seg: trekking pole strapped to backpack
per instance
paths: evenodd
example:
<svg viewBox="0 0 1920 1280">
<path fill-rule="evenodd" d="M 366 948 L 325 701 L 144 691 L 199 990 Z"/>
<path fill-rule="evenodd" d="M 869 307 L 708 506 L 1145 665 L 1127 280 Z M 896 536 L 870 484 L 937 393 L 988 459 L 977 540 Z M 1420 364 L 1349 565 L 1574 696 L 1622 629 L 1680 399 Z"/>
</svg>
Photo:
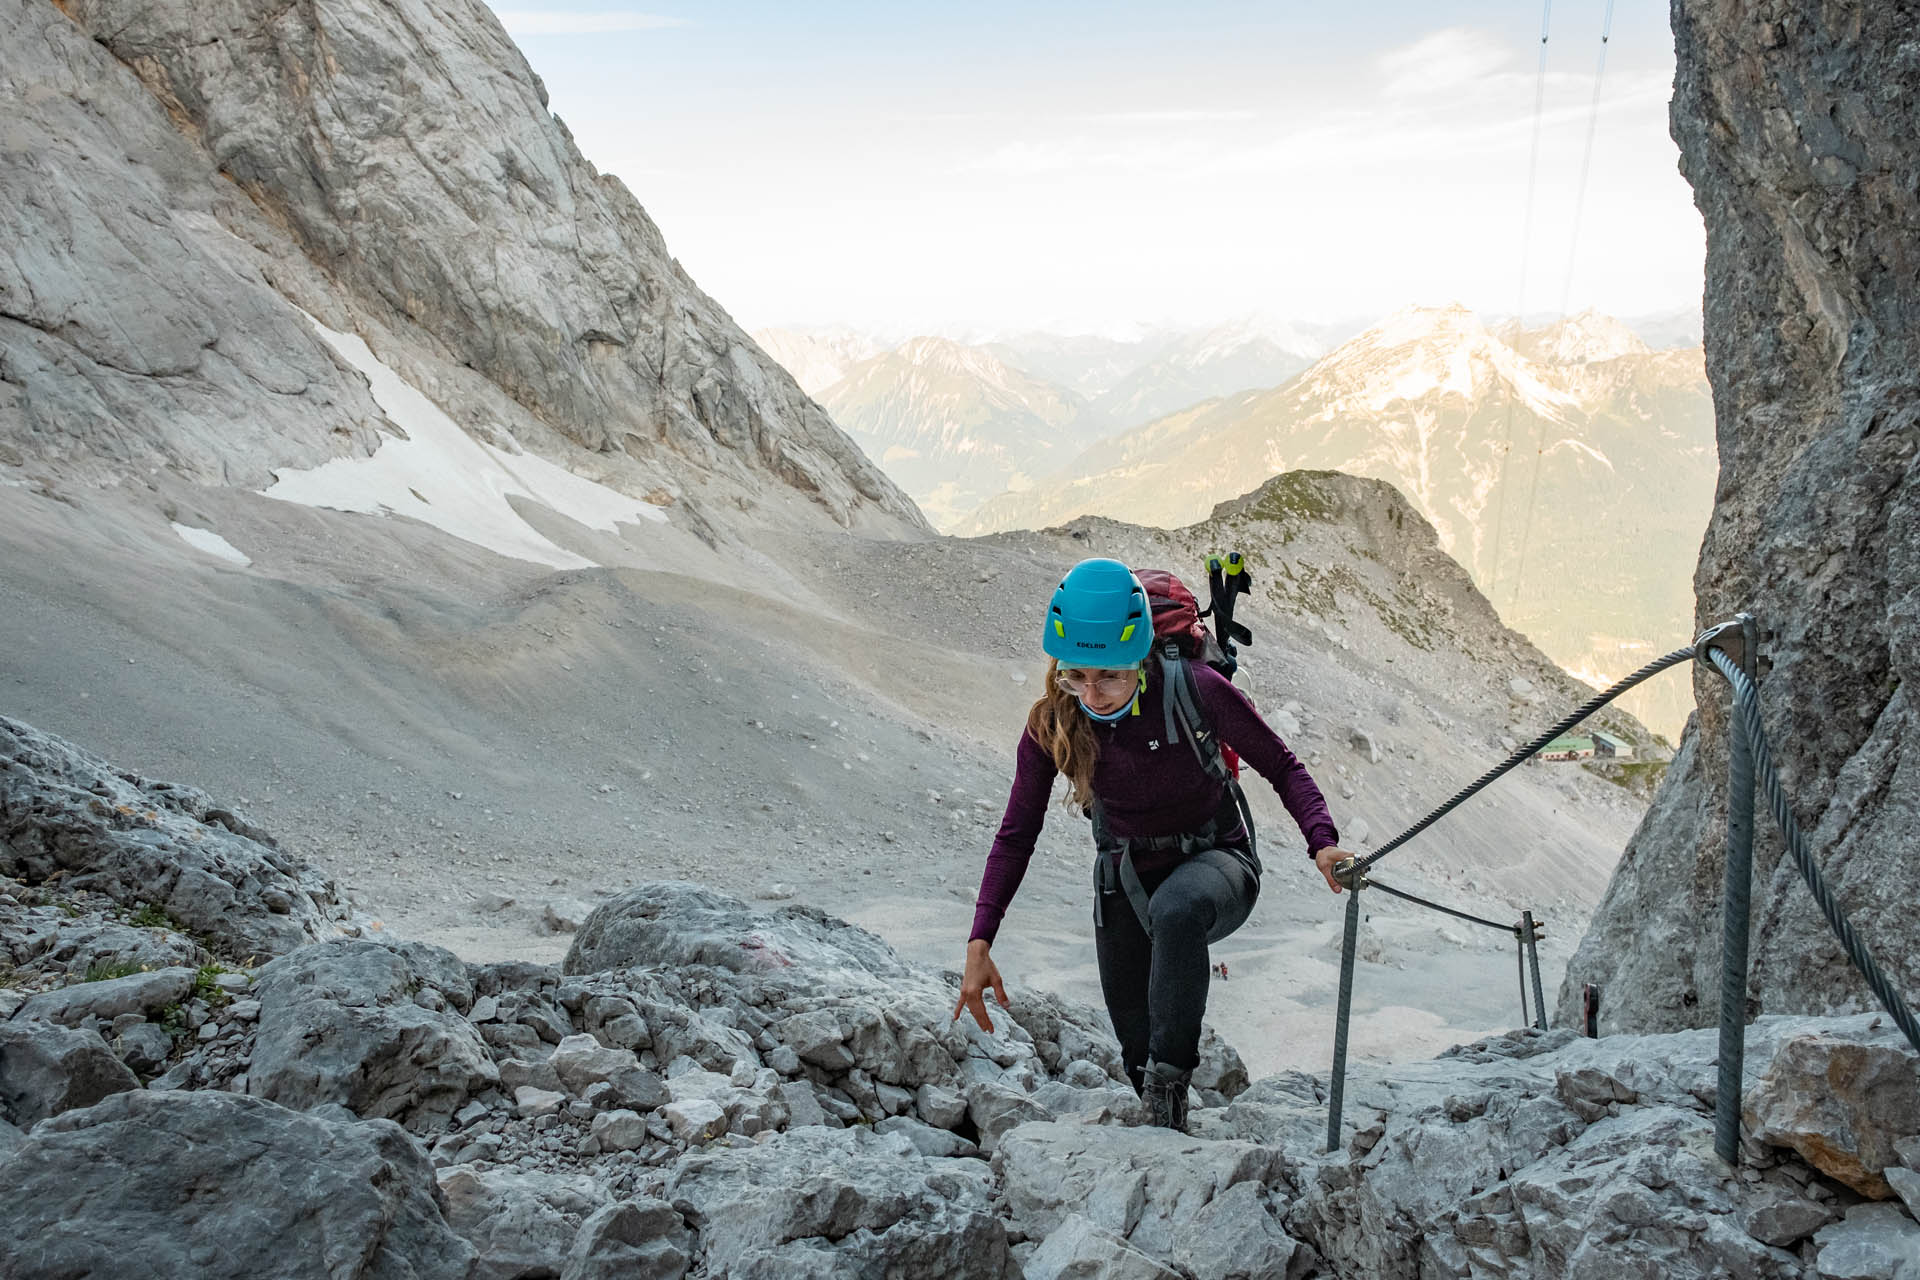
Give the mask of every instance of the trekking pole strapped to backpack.
<svg viewBox="0 0 1920 1280">
<path fill-rule="evenodd" d="M 1219 646 L 1226 658 L 1226 665 L 1215 664 L 1230 680 L 1237 667 L 1237 651 L 1240 644 L 1252 644 L 1251 632 L 1233 619 L 1236 595 L 1250 592 L 1251 580 L 1243 553 L 1236 551 L 1225 556 L 1211 555 L 1206 560 L 1210 597 L 1208 608 L 1200 612 L 1200 617 L 1213 616 Z"/>
</svg>

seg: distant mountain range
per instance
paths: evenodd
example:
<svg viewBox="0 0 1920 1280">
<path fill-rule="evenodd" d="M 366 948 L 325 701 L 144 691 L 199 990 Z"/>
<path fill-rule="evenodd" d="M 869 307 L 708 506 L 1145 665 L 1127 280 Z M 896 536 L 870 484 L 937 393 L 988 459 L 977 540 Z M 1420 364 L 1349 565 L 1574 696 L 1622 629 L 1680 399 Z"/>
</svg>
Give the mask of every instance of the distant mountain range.
<svg viewBox="0 0 1920 1280">
<path fill-rule="evenodd" d="M 1025 482 L 1032 474 L 1059 469 L 1113 427 L 1083 397 L 1057 384 L 1034 377 L 1007 363 L 988 349 L 933 337 L 918 337 L 853 364 L 815 397 L 856 442 L 911 494 L 936 527 L 957 522 L 992 495 Z"/>
<path fill-rule="evenodd" d="M 1329 469 L 1386 480 L 1406 494 L 1508 620 L 1571 670 L 1594 679 L 1616 676 L 1688 635 L 1692 615 L 1691 570 L 1711 503 L 1716 468 L 1711 401 L 1699 349 L 1654 351 L 1620 322 L 1588 312 L 1543 329 L 1491 331 L 1465 308 L 1408 308 L 1345 343 L 1285 385 L 1208 400 L 1096 444 L 1067 468 L 984 504 L 951 531 L 970 534 L 1053 526 L 1084 513 L 1167 527 L 1184 526 L 1284 470 Z M 1678 685 L 1643 696 L 1635 712 L 1664 733 L 1676 734 L 1691 692 Z"/>
<path fill-rule="evenodd" d="M 974 344 L 924 335 L 894 345 L 846 328 L 758 330 L 754 337 L 913 498 L 938 528 L 956 525 L 987 499 L 1061 467 L 1097 440 L 1194 402 L 1236 391 L 1279 384 L 1308 366 L 1325 348 L 1321 340 L 1292 326 L 1263 317 L 1248 317 L 1205 330 L 1161 331 L 1134 340 L 1030 333 Z"/>
</svg>

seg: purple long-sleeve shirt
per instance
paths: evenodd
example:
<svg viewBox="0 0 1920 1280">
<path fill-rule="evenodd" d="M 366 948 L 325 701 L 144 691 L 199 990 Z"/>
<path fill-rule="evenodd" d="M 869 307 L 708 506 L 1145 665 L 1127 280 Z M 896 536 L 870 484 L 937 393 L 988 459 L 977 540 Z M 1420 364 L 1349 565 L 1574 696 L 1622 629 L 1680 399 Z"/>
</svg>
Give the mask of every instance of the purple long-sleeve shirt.
<svg viewBox="0 0 1920 1280">
<path fill-rule="evenodd" d="M 1140 701 L 1140 713 L 1109 723 L 1093 722 L 1100 749 L 1092 783 L 1112 833 L 1119 837 L 1176 835 L 1202 827 L 1218 812 L 1224 787 L 1207 776 L 1187 741 L 1167 742 L 1156 666 Z M 1305 838 L 1309 854 L 1338 843 L 1338 834 L 1322 794 L 1307 769 L 1261 717 L 1243 693 L 1210 667 L 1194 662 L 1192 669 L 1205 718 L 1218 737 L 1272 784 Z M 970 938 L 992 940 L 1023 879 L 1043 823 L 1057 771 L 1050 755 L 1029 733 L 1022 733 L 1016 753 L 1016 771 L 1005 815 L 988 856 Z M 1134 865 L 1144 874 L 1179 860 L 1178 850 L 1140 851 Z"/>
</svg>

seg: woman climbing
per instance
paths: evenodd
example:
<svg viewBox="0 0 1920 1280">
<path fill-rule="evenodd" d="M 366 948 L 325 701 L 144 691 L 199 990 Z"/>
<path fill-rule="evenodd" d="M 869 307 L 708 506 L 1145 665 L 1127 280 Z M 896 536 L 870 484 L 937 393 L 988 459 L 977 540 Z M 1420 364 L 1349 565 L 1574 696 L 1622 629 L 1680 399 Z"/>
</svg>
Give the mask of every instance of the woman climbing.
<svg viewBox="0 0 1920 1280">
<path fill-rule="evenodd" d="M 1208 947 L 1245 923 L 1259 891 L 1259 864 L 1230 788 L 1210 774 L 1195 750 L 1166 741 L 1166 719 L 1140 709 L 1160 706 L 1161 664 L 1146 662 L 1156 643 L 1148 597 L 1138 578 L 1117 560 L 1091 558 L 1072 568 L 1052 596 L 1042 645 L 1050 660 L 1045 689 L 1031 709 L 1018 748 L 1010 801 L 985 865 L 955 1018 L 967 1009 L 983 1029 L 992 1030 L 982 995 L 990 987 L 1003 1007 L 1008 1003 L 1003 979 L 989 953 L 999 925 L 1026 872 L 1056 775 L 1067 777 L 1067 807 L 1094 818 L 1096 846 L 1095 943 L 1102 990 L 1128 1075 L 1155 1124 L 1184 1131 L 1209 982 Z M 1216 736 L 1271 782 L 1306 839 L 1308 851 L 1333 893 L 1341 892 L 1332 870 L 1345 857 L 1324 799 L 1306 769 L 1230 681 L 1201 662 L 1189 663 L 1200 714 Z"/>
</svg>

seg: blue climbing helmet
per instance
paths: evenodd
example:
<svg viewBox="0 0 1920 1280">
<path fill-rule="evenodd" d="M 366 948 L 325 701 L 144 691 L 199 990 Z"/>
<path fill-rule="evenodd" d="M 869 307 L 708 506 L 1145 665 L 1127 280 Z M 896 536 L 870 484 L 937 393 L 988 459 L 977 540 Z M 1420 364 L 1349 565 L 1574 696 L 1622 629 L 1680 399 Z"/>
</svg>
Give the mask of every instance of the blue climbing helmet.
<svg viewBox="0 0 1920 1280">
<path fill-rule="evenodd" d="M 1153 617 L 1148 597 L 1138 578 L 1121 562 L 1106 558 L 1091 558 L 1074 565 L 1053 593 L 1047 614 L 1043 639 L 1044 652 L 1067 668 L 1126 668 L 1139 666 L 1151 651 L 1154 641 Z"/>
</svg>

